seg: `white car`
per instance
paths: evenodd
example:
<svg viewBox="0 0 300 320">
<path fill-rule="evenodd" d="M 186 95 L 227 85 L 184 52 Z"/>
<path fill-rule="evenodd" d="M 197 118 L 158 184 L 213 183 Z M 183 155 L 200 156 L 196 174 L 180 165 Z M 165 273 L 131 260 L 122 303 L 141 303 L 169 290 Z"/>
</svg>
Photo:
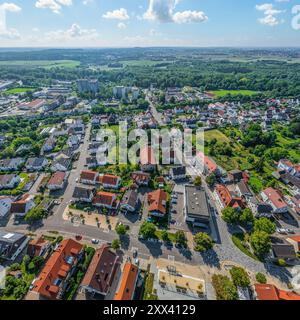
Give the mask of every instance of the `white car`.
<svg viewBox="0 0 300 320">
<path fill-rule="evenodd" d="M 99 244 L 100 241 L 97 239 L 92 239 L 92 243 L 95 244 Z"/>
</svg>

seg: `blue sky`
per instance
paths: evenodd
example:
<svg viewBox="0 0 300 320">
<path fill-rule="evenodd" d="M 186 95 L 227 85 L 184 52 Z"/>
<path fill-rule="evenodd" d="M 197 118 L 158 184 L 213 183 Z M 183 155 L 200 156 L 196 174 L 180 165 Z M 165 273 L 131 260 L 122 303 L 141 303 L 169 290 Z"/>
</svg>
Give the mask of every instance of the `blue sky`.
<svg viewBox="0 0 300 320">
<path fill-rule="evenodd" d="M 71 47 L 121 47 L 144 46 L 300 46 L 300 19 L 295 16 L 300 10 L 300 0 L 192 0 L 28 0 L 24 1 L 18 0 L 0 1 L 0 46 Z M 294 18 L 294 28 L 291 26 Z"/>
</svg>

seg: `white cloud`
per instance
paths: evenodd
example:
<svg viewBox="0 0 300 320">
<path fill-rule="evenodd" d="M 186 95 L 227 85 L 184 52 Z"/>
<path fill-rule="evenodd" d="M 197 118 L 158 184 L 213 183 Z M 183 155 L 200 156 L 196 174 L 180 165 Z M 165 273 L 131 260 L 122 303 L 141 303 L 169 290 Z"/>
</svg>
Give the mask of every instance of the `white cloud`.
<svg viewBox="0 0 300 320">
<path fill-rule="evenodd" d="M 173 22 L 178 23 L 183 23 L 202 22 L 208 19 L 204 12 L 200 11 L 194 11 L 188 10 L 181 12 L 175 12 L 176 7 L 180 0 L 149 0 L 149 6 L 146 12 L 144 13 L 143 18 L 147 20 L 158 21 L 158 22 L 167 23 Z"/>
<path fill-rule="evenodd" d="M 11 12 L 19 12 L 21 11 L 21 7 L 20 7 L 17 5 L 13 3 L 6 3 L 6 2 L 2 4 L 1 3 L 0 8 L 3 10 Z"/>
<path fill-rule="evenodd" d="M 43 9 L 49 9 L 55 13 L 59 14 L 63 6 L 70 6 L 74 3 L 73 2 L 72 0 L 37 0 L 35 4 L 36 8 Z"/>
<path fill-rule="evenodd" d="M 108 11 L 105 15 L 104 13 L 103 18 L 109 19 L 124 20 L 128 20 L 130 18 L 128 14 L 126 9 L 122 8 L 112 11 Z"/>
<path fill-rule="evenodd" d="M 0 30 L 0 39 L 9 39 L 11 40 L 20 39 L 21 37 L 18 31 L 18 30 L 11 28 L 12 29 Z"/>
<path fill-rule="evenodd" d="M 264 16 L 263 18 L 258 19 L 258 21 L 262 24 L 270 26 L 275 26 L 279 24 L 281 22 L 280 21 L 277 16 L 283 12 L 285 12 L 281 10 L 275 9 L 273 4 L 269 3 L 267 3 L 258 5 L 255 6 L 256 10 L 261 11 L 263 12 Z M 277 0 L 277 2 L 283 2 L 283 0 Z"/>
<path fill-rule="evenodd" d="M 118 26 L 119 29 L 124 29 L 128 26 L 124 23 L 122 22 L 119 22 L 117 26 Z"/>
<path fill-rule="evenodd" d="M 174 22 L 181 24 L 182 23 L 202 22 L 203 22 L 209 19 L 208 18 L 205 14 L 204 12 L 198 11 L 193 11 L 187 10 L 189 11 L 178 12 L 174 14 L 173 18 Z"/>
<path fill-rule="evenodd" d="M 84 41 L 88 40 L 97 39 L 99 35 L 95 29 L 85 29 L 81 28 L 78 24 L 74 23 L 70 28 L 66 30 L 62 30 L 52 31 L 45 34 L 46 38 L 51 41 L 55 40 L 68 41 L 74 39 L 84 40 Z"/>
</svg>

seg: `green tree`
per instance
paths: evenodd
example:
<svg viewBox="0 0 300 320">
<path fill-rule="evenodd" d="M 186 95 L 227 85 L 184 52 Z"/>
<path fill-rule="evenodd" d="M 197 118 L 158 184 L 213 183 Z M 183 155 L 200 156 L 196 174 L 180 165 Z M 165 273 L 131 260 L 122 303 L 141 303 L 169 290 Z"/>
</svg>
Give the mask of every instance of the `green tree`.
<svg viewBox="0 0 300 320">
<path fill-rule="evenodd" d="M 116 250 L 120 249 L 121 244 L 119 239 L 116 239 L 112 241 L 112 247 L 115 251 Z"/>
<path fill-rule="evenodd" d="M 161 234 L 162 239 L 164 242 L 168 242 L 169 240 L 169 235 L 167 231 L 165 230 L 163 231 L 162 232 L 162 236 Z"/>
<path fill-rule="evenodd" d="M 250 279 L 248 274 L 245 269 L 244 269 L 240 267 L 233 267 L 230 271 L 230 272 L 232 279 L 232 280 L 236 287 L 249 287 L 250 285 Z"/>
<path fill-rule="evenodd" d="M 240 213 L 236 210 L 230 207 L 226 207 L 222 212 L 222 217 L 225 222 L 229 224 L 237 224 L 239 221 L 239 217 Z"/>
<path fill-rule="evenodd" d="M 26 214 L 25 219 L 26 222 L 31 222 L 38 221 L 43 219 L 45 215 L 45 210 L 43 208 L 39 207 L 35 207 L 32 209 Z"/>
<path fill-rule="evenodd" d="M 200 233 L 202 232 L 198 233 L 194 236 L 195 247 L 195 251 L 202 252 L 212 249 L 214 245 L 214 243 L 210 236 L 206 233 Z"/>
<path fill-rule="evenodd" d="M 216 292 L 217 300 L 238 300 L 238 296 L 237 289 L 231 280 L 226 276 L 220 275 L 216 275 L 215 273 L 212 278 L 212 283 L 214 288 Z"/>
<path fill-rule="evenodd" d="M 175 240 L 177 244 L 184 245 L 185 247 L 187 240 L 187 239 L 184 232 L 180 230 L 181 231 L 177 231 L 175 234 Z"/>
<path fill-rule="evenodd" d="M 140 235 L 145 239 L 155 238 L 156 234 L 155 236 L 156 230 L 156 226 L 152 223 L 148 222 L 144 222 L 141 226 L 139 232 Z"/>
<path fill-rule="evenodd" d="M 199 176 L 197 176 L 194 181 L 194 185 L 199 187 L 202 186 L 202 178 Z"/>
<path fill-rule="evenodd" d="M 274 233 L 276 231 L 276 227 L 275 223 L 273 223 L 270 219 L 263 217 L 264 218 L 257 219 L 254 224 L 254 230 L 257 231 L 263 231 L 270 235 Z"/>
<path fill-rule="evenodd" d="M 127 229 L 125 225 L 121 224 L 120 224 L 116 227 L 116 231 L 119 236 L 123 236 L 126 235 L 127 231 Z"/>
<path fill-rule="evenodd" d="M 266 254 L 270 251 L 271 247 L 271 242 L 269 234 L 263 231 L 255 231 L 251 234 L 250 239 L 250 243 L 255 253 L 259 255 L 260 256 L 262 256 Z"/>
<path fill-rule="evenodd" d="M 245 208 L 247 209 L 244 209 L 241 213 L 239 217 L 239 222 L 242 224 L 253 223 L 254 219 L 254 216 L 252 212 L 249 208 Z"/>
<path fill-rule="evenodd" d="M 216 182 L 216 177 L 214 173 L 211 174 L 206 177 L 206 182 L 209 187 L 213 187 Z"/>
</svg>

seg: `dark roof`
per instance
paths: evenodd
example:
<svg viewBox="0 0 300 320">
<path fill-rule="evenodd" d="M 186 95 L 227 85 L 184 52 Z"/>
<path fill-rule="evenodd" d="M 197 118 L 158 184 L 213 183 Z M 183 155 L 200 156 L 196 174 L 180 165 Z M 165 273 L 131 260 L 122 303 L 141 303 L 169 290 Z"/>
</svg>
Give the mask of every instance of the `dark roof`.
<svg viewBox="0 0 300 320">
<path fill-rule="evenodd" d="M 288 173 L 284 173 L 286 174 L 281 175 L 281 177 L 285 182 L 297 187 L 298 188 L 300 188 L 300 179 Z"/>
<path fill-rule="evenodd" d="M 293 245 L 289 244 L 272 244 L 272 249 L 273 253 L 276 258 L 284 258 L 282 259 L 288 258 L 292 259 L 297 257 L 296 256 L 295 251 Z"/>
<path fill-rule="evenodd" d="M 206 192 L 202 189 L 192 186 L 186 186 L 185 188 L 186 204 L 187 215 L 190 215 L 209 218 L 210 214 Z"/>
<path fill-rule="evenodd" d="M 186 167 L 182 166 L 183 167 L 177 167 L 171 168 L 172 172 L 172 173 L 174 176 L 178 176 L 185 175 L 186 173 Z"/>
<path fill-rule="evenodd" d="M 262 203 L 258 204 L 257 208 L 257 212 L 260 214 L 270 214 L 274 211 L 273 210 L 272 206 L 268 204 L 267 204 Z"/>
<path fill-rule="evenodd" d="M 132 190 L 130 190 L 126 192 L 122 200 L 122 204 L 126 204 L 134 208 L 136 207 L 138 196 L 137 192 Z"/>
<path fill-rule="evenodd" d="M 241 181 L 237 184 L 238 188 L 240 191 L 242 195 L 248 195 L 246 194 L 250 195 L 249 194 L 251 195 L 252 194 L 250 190 L 249 189 L 249 188 L 246 183 L 243 180 Z"/>
<path fill-rule="evenodd" d="M 29 158 L 27 161 L 26 166 L 29 166 L 38 167 L 42 166 L 44 161 L 45 161 L 45 158 L 41 157 L 39 158 Z"/>
<path fill-rule="evenodd" d="M 10 232 L 2 231 L 0 229 L 0 242 L 13 243 L 20 240 L 21 239 L 26 236 L 23 234 Z"/>
<path fill-rule="evenodd" d="M 73 194 L 73 198 L 78 198 L 76 199 L 84 198 L 86 199 L 91 197 L 92 194 L 93 196 L 94 191 L 95 190 L 91 189 L 80 187 L 75 187 L 74 193 Z"/>
</svg>

